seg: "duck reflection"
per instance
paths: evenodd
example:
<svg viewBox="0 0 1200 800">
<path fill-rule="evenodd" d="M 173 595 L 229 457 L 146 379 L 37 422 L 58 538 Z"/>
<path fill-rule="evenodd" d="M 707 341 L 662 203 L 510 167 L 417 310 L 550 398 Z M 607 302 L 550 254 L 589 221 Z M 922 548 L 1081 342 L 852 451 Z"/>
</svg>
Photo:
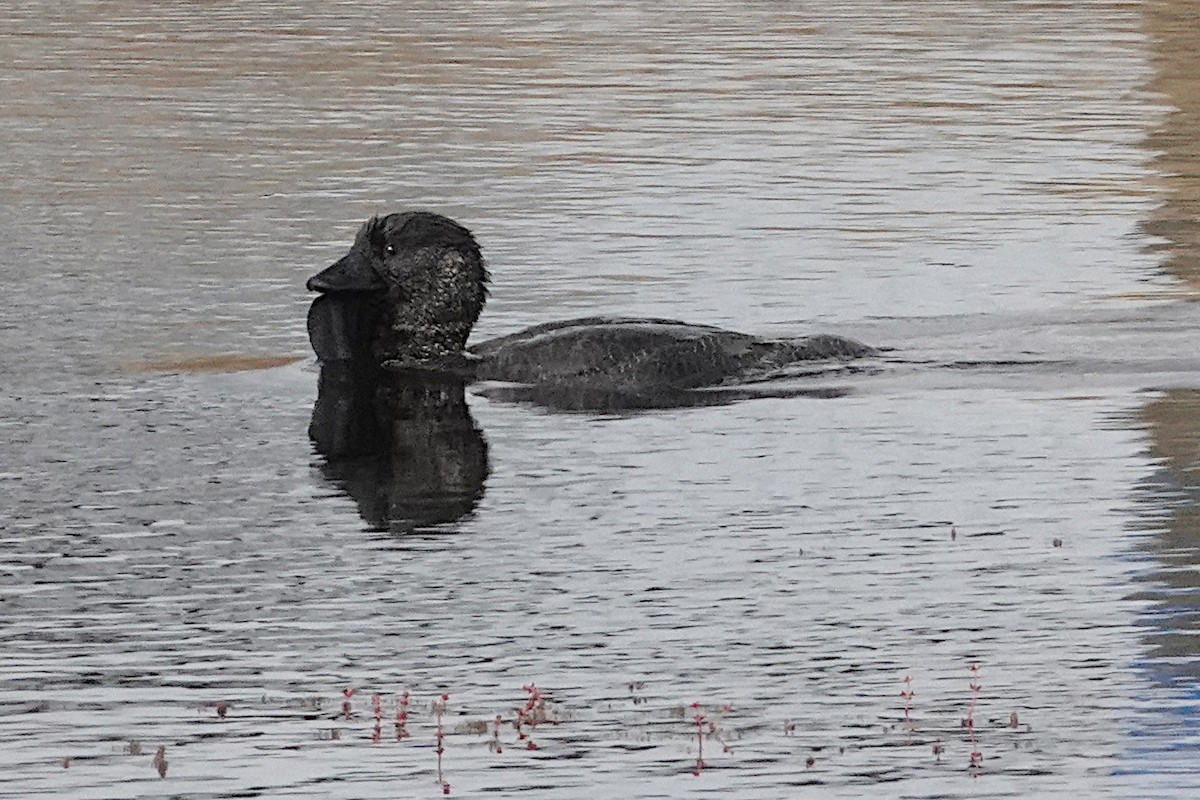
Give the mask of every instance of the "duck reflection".
<svg viewBox="0 0 1200 800">
<path fill-rule="evenodd" d="M 464 377 L 453 370 L 430 367 L 382 370 L 373 360 L 357 357 L 350 345 L 371 317 L 370 298 L 350 294 L 318 297 L 309 310 L 309 334 L 320 363 L 318 392 L 308 433 L 325 460 L 322 473 L 348 493 L 371 529 L 403 533 L 454 522 L 471 512 L 483 494 L 489 468 L 487 444 L 466 403 Z"/>
</svg>

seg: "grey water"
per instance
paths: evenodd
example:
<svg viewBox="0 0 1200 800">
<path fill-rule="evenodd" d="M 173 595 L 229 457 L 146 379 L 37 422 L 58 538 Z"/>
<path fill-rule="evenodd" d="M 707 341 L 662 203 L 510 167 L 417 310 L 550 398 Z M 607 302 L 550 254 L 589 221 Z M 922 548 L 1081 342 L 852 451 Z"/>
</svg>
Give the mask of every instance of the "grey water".
<svg viewBox="0 0 1200 800">
<path fill-rule="evenodd" d="M 598 797 L 1193 797 L 1200 788 L 1200 347 L 1200 164 L 1200 22 L 1190 0 L 1027 2 L 984 0 L 810 3 L 361 2 L 67 3 L 7 3 L 0 14 L 0 696 L 0 797 L 402 797 L 451 796 Z M 469 410 L 487 445 L 488 475 L 473 509 L 436 525 L 390 526 L 314 450 L 305 434 L 318 379 L 306 336 L 304 279 L 340 256 L 368 215 L 407 208 L 435 209 L 469 226 L 481 242 L 495 282 L 476 339 L 563 317 L 608 313 L 675 317 L 774 337 L 829 331 L 892 349 L 865 372 L 796 376 L 755 396 L 639 413 L 562 413 L 470 389 Z M 545 720 L 518 733 L 512 723 L 534 683 L 546 696 Z M 440 778 L 434 699 L 447 694 Z M 402 741 L 392 723 L 403 691 L 412 699 Z M 150 761 L 161 745 L 170 766 L 162 778 Z M 378 744 L 371 695 L 383 697 Z"/>
</svg>

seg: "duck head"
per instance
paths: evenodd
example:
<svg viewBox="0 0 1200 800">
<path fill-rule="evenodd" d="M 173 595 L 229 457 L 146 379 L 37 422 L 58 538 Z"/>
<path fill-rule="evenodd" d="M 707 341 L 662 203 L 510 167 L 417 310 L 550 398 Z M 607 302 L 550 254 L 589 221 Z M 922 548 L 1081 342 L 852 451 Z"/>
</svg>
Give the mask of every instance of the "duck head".
<svg viewBox="0 0 1200 800">
<path fill-rule="evenodd" d="M 310 337 L 319 356 L 325 358 L 319 342 L 337 340 L 339 357 L 368 358 L 381 366 L 416 366 L 462 355 L 470 331 L 486 302 L 488 274 L 477 242 L 467 229 L 442 215 L 417 211 L 373 217 L 362 226 L 348 254 L 308 280 L 307 289 L 323 293 L 310 310 Z"/>
</svg>

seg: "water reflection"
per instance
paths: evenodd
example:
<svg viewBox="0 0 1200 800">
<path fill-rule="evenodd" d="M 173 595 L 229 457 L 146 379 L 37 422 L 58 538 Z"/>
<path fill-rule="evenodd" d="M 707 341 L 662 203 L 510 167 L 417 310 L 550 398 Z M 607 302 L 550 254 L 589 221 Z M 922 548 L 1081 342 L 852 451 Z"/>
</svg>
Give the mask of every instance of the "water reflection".
<svg viewBox="0 0 1200 800">
<path fill-rule="evenodd" d="M 1142 413 L 1142 420 L 1151 437 L 1151 448 L 1163 465 L 1147 488 L 1154 509 L 1150 521 L 1157 533 L 1145 539 L 1147 552 L 1153 556 L 1155 566 L 1142 578 L 1147 585 L 1141 594 L 1154 603 L 1147 617 L 1155 629 L 1147 639 L 1150 671 L 1158 683 L 1168 684 L 1179 678 L 1200 679 L 1200 574 L 1195 567 L 1200 561 L 1200 390 L 1181 389 L 1167 392 L 1146 406 Z"/>
<path fill-rule="evenodd" d="M 1164 465 L 1150 485 L 1150 495 L 1156 511 L 1151 523 L 1162 530 L 1145 544 L 1158 564 L 1151 579 L 1159 587 L 1149 592 L 1158 602 L 1150 617 L 1158 631 L 1150 637 L 1150 660 L 1172 676 L 1200 677 L 1200 575 L 1195 568 L 1200 561 L 1200 391 L 1189 386 L 1167 392 L 1144 407 L 1141 420 L 1150 435 L 1152 450 Z M 1162 268 L 1195 291 L 1200 290 L 1200 57 L 1196 20 L 1200 4 L 1192 0 L 1157 0 L 1143 4 L 1143 19 L 1151 46 L 1155 70 L 1152 85 L 1172 107 L 1146 139 L 1146 146 L 1152 150 L 1164 201 L 1146 218 L 1143 229 L 1160 237 L 1166 255 Z"/>
<path fill-rule="evenodd" d="M 1200 4 L 1192 0 L 1154 0 L 1141 4 L 1145 27 L 1152 45 L 1154 72 L 1151 86 L 1164 97 L 1170 108 L 1158 127 L 1149 134 L 1145 143 L 1153 154 L 1163 200 L 1150 214 L 1143 224 L 1143 230 L 1162 239 L 1162 247 L 1166 255 L 1164 268 L 1194 291 L 1200 291 L 1200 147 L 1200 49 L 1196 22 L 1200 15 Z"/>
<path fill-rule="evenodd" d="M 1137 713 L 1128 715 L 1125 770 L 1140 777 L 1151 774 L 1158 794 L 1168 796 L 1172 788 L 1186 787 L 1194 772 L 1194 755 L 1200 748 L 1200 729 L 1196 721 L 1200 665 L 1200 498 L 1200 389 L 1169 390 L 1145 406 L 1136 422 L 1149 433 L 1151 450 L 1161 466 L 1140 488 L 1145 504 L 1141 524 L 1148 532 L 1138 540 L 1145 557 L 1134 579 L 1135 597 L 1145 603 L 1140 619 L 1143 647 L 1134 664 L 1143 683 L 1135 691 Z"/>
<path fill-rule="evenodd" d="M 1138 540 L 1146 556 L 1145 567 L 1136 577 L 1137 596 L 1148 604 L 1141 616 L 1145 651 L 1136 662 L 1147 685 L 1141 688 L 1141 712 L 1130 719 L 1131 772 L 1157 774 L 1158 790 L 1165 793 L 1172 787 L 1170 775 L 1181 775 L 1179 786 L 1187 781 L 1195 765 L 1179 755 L 1198 748 L 1194 709 L 1200 669 L 1200 475 L 1200 391 L 1191 383 L 1164 392 L 1143 407 L 1135 424 L 1148 432 L 1151 451 L 1161 466 L 1142 487 L 1141 495 L 1146 504 L 1140 525 L 1150 532 Z M 1154 67 L 1152 86 L 1171 106 L 1144 143 L 1153 155 L 1162 202 L 1143 219 L 1141 229 L 1159 238 L 1163 269 L 1193 293 L 1200 289 L 1200 118 L 1200 51 L 1196 21 L 1200 5 L 1192 0 L 1154 0 L 1140 4 Z"/>
<path fill-rule="evenodd" d="M 368 319 L 363 301 L 351 296 L 341 298 L 319 297 L 310 309 L 309 328 L 322 365 L 309 433 L 317 449 L 327 460 L 321 471 L 354 499 L 360 514 L 372 529 L 405 532 L 456 521 L 473 510 L 482 495 L 489 468 L 487 445 L 466 404 L 464 379 L 457 375 L 427 371 L 381 371 L 370 359 L 338 356 L 337 341 Z"/>
</svg>

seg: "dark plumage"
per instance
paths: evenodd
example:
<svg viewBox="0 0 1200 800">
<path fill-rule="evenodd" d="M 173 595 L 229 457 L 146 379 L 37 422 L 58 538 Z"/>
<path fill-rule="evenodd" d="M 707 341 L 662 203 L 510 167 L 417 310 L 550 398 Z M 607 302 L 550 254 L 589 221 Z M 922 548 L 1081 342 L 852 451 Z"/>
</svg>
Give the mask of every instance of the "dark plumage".
<svg viewBox="0 0 1200 800">
<path fill-rule="evenodd" d="M 373 218 L 362 226 L 350 251 L 336 263 L 307 281 L 308 289 L 328 293 L 354 293 L 360 296 L 363 329 L 348 344 L 355 349 L 355 356 L 370 354 L 377 362 L 423 363 L 462 354 L 470 332 L 486 300 L 488 276 L 479 248 L 469 231 L 447 218 L 426 212 L 412 212 Z"/>
<path fill-rule="evenodd" d="M 672 320 L 593 317 L 545 324 L 465 348 L 466 340 L 486 301 L 488 276 L 477 242 L 466 228 L 443 216 L 426 212 L 408 212 L 372 218 L 363 226 L 345 257 L 307 281 L 308 289 L 324 293 L 310 310 L 309 329 L 314 348 L 322 361 L 361 361 L 391 369 L 445 370 L 476 379 L 644 396 L 659 392 L 675 392 L 760 378 L 780 368 L 803 362 L 843 361 L 875 353 L 874 349 L 849 339 L 825 335 L 776 340 Z"/>
</svg>

